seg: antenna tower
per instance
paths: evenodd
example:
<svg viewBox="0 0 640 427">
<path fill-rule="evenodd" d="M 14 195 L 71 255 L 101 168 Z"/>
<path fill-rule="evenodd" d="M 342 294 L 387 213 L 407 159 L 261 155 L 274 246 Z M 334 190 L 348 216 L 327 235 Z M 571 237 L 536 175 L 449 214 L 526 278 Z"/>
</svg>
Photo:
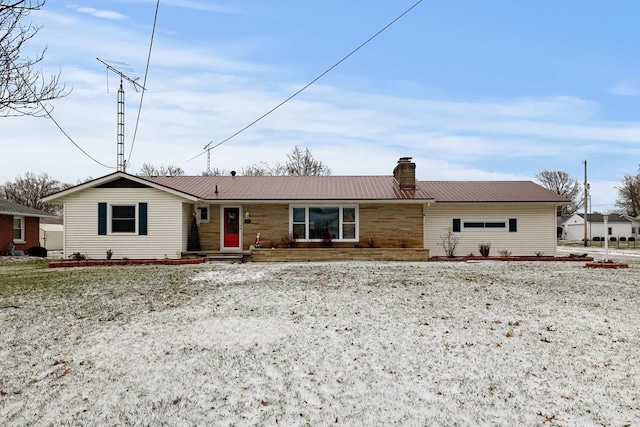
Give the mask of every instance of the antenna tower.
<svg viewBox="0 0 640 427">
<path fill-rule="evenodd" d="M 210 145 L 214 142 L 212 141 L 211 141 L 203 148 L 207 150 L 207 174 L 209 174 L 211 173 L 210 164 L 210 150 L 215 147 L 210 147 Z"/>
<path fill-rule="evenodd" d="M 123 79 L 129 81 L 137 93 L 139 88 L 145 90 L 143 86 L 138 83 L 139 77 L 132 78 L 123 73 L 100 58 L 95 58 L 100 62 L 106 66 L 107 70 L 111 71 L 120 77 L 120 83 L 117 100 L 117 170 L 119 171 L 126 172 L 126 166 L 124 156 L 124 117 L 125 95 L 123 87 Z"/>
</svg>

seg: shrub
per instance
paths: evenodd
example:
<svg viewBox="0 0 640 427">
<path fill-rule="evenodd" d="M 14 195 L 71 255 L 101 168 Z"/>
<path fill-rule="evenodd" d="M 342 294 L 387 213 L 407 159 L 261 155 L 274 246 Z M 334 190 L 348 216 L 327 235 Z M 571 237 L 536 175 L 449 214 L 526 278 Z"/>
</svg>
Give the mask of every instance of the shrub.
<svg viewBox="0 0 640 427">
<path fill-rule="evenodd" d="M 491 244 L 492 243 L 483 243 L 485 242 L 478 244 L 478 248 L 481 256 L 484 257 L 488 257 L 490 252 Z"/>
<path fill-rule="evenodd" d="M 507 250 L 503 250 L 499 251 L 499 252 L 502 257 L 507 257 L 511 256 L 511 252 Z"/>
<path fill-rule="evenodd" d="M 616 242 L 614 241 L 618 241 L 617 240 L 615 236 L 611 236 L 609 239 L 609 241 Z"/>
<path fill-rule="evenodd" d="M 111 249 L 108 249 L 106 252 L 107 261 L 108 260 L 110 260 L 112 258 L 113 252 Z"/>
<path fill-rule="evenodd" d="M 622 242 L 623 242 L 627 240 L 627 238 L 623 236 L 618 239 Z"/>
<path fill-rule="evenodd" d="M 333 243 L 331 234 L 327 231 L 326 231 L 322 234 L 322 238 L 321 245 L 322 247 L 329 248 L 333 247 Z"/>
<path fill-rule="evenodd" d="M 282 240 L 283 247 L 288 248 L 295 248 L 297 244 L 296 236 L 292 233 L 287 235 L 282 236 L 281 240 Z"/>
<path fill-rule="evenodd" d="M 628 240 L 630 242 L 635 242 L 636 238 L 635 240 L 635 237 L 629 237 Z"/>
<path fill-rule="evenodd" d="M 72 260 L 76 261 L 80 261 L 85 260 L 87 259 L 85 255 L 80 253 L 81 252 L 76 252 L 72 254 L 71 254 L 69 258 Z"/>
<path fill-rule="evenodd" d="M 29 256 L 40 257 L 45 258 L 47 255 L 47 249 L 43 247 L 38 246 L 36 247 L 30 247 L 27 252 Z"/>
<path fill-rule="evenodd" d="M 443 248 L 447 257 L 451 258 L 455 257 L 455 252 L 459 241 L 459 237 L 455 236 L 451 227 L 445 229 L 446 233 L 440 236 L 441 241 L 440 244 Z"/>
<path fill-rule="evenodd" d="M 601 238 L 598 236 L 594 236 L 592 240 L 597 242 L 601 241 Z"/>
</svg>

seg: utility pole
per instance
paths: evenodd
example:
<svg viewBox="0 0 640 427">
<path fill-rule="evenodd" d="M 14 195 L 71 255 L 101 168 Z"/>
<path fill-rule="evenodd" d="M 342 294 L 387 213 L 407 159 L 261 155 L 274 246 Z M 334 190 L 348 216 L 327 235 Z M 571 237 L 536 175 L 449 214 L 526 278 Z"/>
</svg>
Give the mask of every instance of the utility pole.
<svg viewBox="0 0 640 427">
<path fill-rule="evenodd" d="M 584 160 L 584 235 L 583 239 L 585 248 L 588 246 L 588 233 L 587 229 L 588 211 L 588 201 L 589 185 L 587 179 L 587 160 Z"/>
</svg>

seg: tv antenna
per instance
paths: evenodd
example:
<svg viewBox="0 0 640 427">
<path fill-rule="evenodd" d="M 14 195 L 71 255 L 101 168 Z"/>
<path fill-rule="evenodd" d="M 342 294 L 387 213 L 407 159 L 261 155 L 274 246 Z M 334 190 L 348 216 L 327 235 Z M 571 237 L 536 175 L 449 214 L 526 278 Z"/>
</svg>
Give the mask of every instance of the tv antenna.
<svg viewBox="0 0 640 427">
<path fill-rule="evenodd" d="M 99 58 L 95 58 L 100 62 L 106 66 L 107 70 L 112 72 L 121 77 L 117 100 L 117 171 L 126 172 L 126 163 L 124 157 L 124 119 L 125 93 L 123 87 L 123 80 L 127 80 L 133 87 L 137 94 L 138 88 L 145 90 L 143 86 L 138 83 L 139 77 L 132 78 L 128 76 L 121 71 Z"/>
<path fill-rule="evenodd" d="M 214 141 L 213 140 L 209 142 L 209 143 L 205 145 L 204 149 L 207 150 L 207 174 L 209 174 L 211 173 L 210 164 L 210 152 L 212 148 L 216 148 L 215 147 L 211 147 L 211 145 Z"/>
</svg>

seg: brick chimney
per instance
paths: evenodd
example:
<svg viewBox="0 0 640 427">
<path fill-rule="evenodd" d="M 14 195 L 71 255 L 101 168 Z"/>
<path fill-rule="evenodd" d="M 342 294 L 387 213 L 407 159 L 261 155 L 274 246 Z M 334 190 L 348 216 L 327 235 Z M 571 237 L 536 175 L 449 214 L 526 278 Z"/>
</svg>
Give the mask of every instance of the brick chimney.
<svg viewBox="0 0 640 427">
<path fill-rule="evenodd" d="M 413 162 L 411 157 L 401 157 L 398 162 L 393 172 L 394 177 L 398 183 L 401 190 L 415 190 L 415 172 L 416 164 Z"/>
</svg>

